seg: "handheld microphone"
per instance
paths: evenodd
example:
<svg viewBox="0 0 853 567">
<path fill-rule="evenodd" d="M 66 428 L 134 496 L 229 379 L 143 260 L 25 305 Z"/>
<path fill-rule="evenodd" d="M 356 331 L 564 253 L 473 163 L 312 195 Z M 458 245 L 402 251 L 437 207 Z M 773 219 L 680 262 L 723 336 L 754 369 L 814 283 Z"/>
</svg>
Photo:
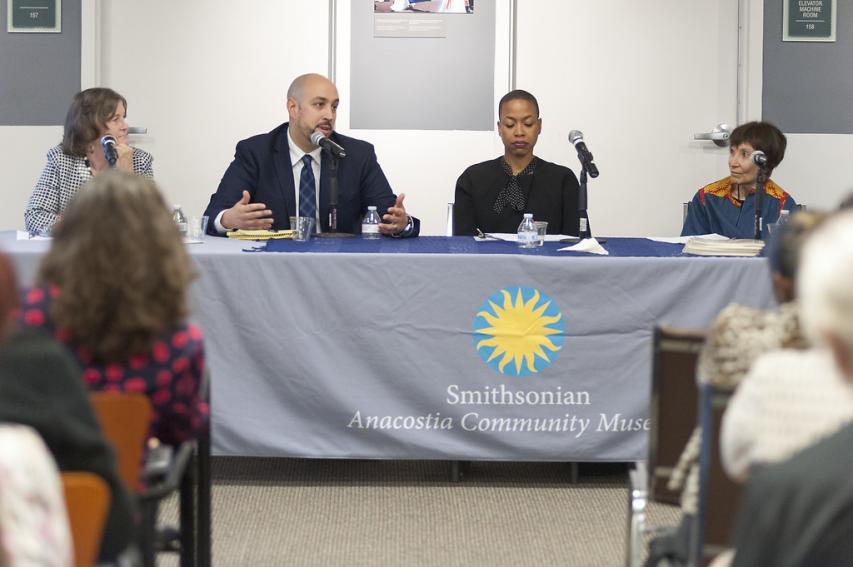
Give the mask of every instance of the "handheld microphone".
<svg viewBox="0 0 853 567">
<path fill-rule="evenodd" d="M 595 178 L 599 175 L 599 171 L 593 160 L 594 160 L 592 153 L 589 151 L 584 142 L 582 132 L 577 130 L 572 130 L 569 134 L 568 139 L 575 147 L 577 151 L 579 159 L 582 165 L 587 171 L 590 177 Z"/>
<path fill-rule="evenodd" d="M 105 158 L 111 168 L 115 167 L 118 157 L 117 146 L 117 142 L 115 137 L 109 134 L 100 137 L 100 143 L 104 152 Z"/>
<path fill-rule="evenodd" d="M 750 158 L 753 163 L 758 166 L 763 168 L 766 167 L 768 159 L 766 155 L 763 151 L 757 150 L 751 154 Z"/>
<path fill-rule="evenodd" d="M 310 135 L 310 142 L 327 150 L 337 157 L 342 158 L 346 158 L 346 152 L 344 148 L 335 142 L 323 135 L 322 133 L 315 131 Z"/>
</svg>

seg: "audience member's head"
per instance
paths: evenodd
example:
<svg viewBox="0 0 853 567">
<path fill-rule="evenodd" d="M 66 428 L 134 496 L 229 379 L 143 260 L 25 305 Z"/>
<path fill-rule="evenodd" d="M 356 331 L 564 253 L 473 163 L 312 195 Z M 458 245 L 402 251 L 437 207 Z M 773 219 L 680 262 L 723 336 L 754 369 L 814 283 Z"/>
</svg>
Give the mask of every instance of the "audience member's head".
<svg viewBox="0 0 853 567">
<path fill-rule="evenodd" d="M 756 151 L 763 151 L 767 158 L 767 171 L 768 177 L 784 158 L 787 142 L 785 135 L 774 125 L 768 122 L 758 122 L 754 121 L 740 125 L 733 130 L 729 139 L 730 147 L 734 148 L 746 144 Z"/>
<path fill-rule="evenodd" d="M 12 326 L 13 322 L 12 314 L 17 305 L 17 292 L 15 272 L 11 262 L 7 255 L 0 253 L 0 341 L 4 340 Z"/>
<path fill-rule="evenodd" d="M 798 282 L 798 292 L 802 319 L 805 330 L 816 344 L 825 344 L 833 350 L 840 369 L 853 381 L 853 283 L 853 211 L 844 211 L 832 217 L 811 236 L 805 245 Z"/>
<path fill-rule="evenodd" d="M 186 295 L 193 273 L 183 242 L 164 199 L 154 183 L 143 177 L 117 171 L 109 171 L 99 175 L 85 185 L 70 203 L 53 232 L 53 242 L 41 265 L 37 282 L 59 289 L 51 308 L 51 316 L 58 330 L 69 333 L 72 340 L 87 348 L 96 361 L 122 361 L 135 354 L 149 352 L 158 334 L 178 324 L 187 314 Z"/>
<path fill-rule="evenodd" d="M 799 266 L 802 248 L 808 237 L 828 216 L 825 212 L 799 211 L 792 216 L 790 221 L 782 226 L 772 237 L 769 242 L 767 256 L 770 267 L 774 294 L 778 303 L 786 303 L 792 301 L 796 298 L 796 279 Z"/>
</svg>

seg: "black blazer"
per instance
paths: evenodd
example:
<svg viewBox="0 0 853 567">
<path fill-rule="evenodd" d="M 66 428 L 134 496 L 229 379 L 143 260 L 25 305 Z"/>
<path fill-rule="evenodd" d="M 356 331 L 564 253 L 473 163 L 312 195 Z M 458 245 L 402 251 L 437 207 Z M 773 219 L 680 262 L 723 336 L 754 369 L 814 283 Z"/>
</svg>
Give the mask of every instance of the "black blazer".
<svg viewBox="0 0 853 567">
<path fill-rule="evenodd" d="M 506 205 L 499 215 L 492 208 L 501 190 L 507 185 L 509 178 L 501 166 L 502 157 L 495 159 L 471 166 L 464 171 L 457 181 L 453 214 L 455 235 L 475 235 L 477 227 L 484 232 L 515 233 L 525 212 L 533 213 L 534 220 L 548 222 L 547 233 L 577 235 L 579 231 L 578 196 L 579 185 L 574 173 L 568 168 L 533 157 L 537 162 L 534 174 L 519 177 L 519 183 L 526 197 L 526 209 L 521 213 Z"/>
<path fill-rule="evenodd" d="M 111 489 L 111 502 L 101 546 L 100 560 L 112 560 L 131 543 L 134 536 L 131 501 L 118 475 L 115 457 L 112 449 L 102 432 L 89 400 L 80 369 L 64 347 L 48 336 L 33 330 L 23 330 L 12 335 L 0 349 L 0 420 L 27 425 L 36 430 L 44 440 L 61 471 L 82 471 L 94 473 L 104 479 Z"/>
<path fill-rule="evenodd" d="M 751 474 L 746 493 L 742 496 L 735 533 L 736 552 L 733 567 L 754 566 L 802 567 L 819 566 L 853 566 L 853 444 L 853 425 L 847 425 L 836 433 L 794 455 L 789 460 L 755 469 Z"/>
<path fill-rule="evenodd" d="M 251 202 L 262 202 L 273 212 L 273 230 L 289 229 L 289 217 L 296 214 L 295 190 L 287 136 L 288 123 L 284 123 L 268 133 L 257 135 L 241 141 L 237 144 L 234 158 L 224 174 L 216 192 L 212 195 L 204 214 L 210 218 L 207 231 L 210 235 L 218 235 L 213 221 L 220 212 L 233 206 L 241 197 L 244 190 L 250 192 Z M 360 233 L 362 216 L 370 205 L 375 205 L 381 216 L 395 203 L 396 197 L 377 161 L 373 146 L 369 143 L 335 133 L 332 139 L 347 150 L 347 156 L 339 161 L 338 174 L 338 232 Z M 322 230 L 328 230 L 328 214 L 330 199 L 329 159 L 325 156 L 321 161 L 319 208 Z M 414 231 L 408 236 L 416 236 L 419 232 L 419 221 L 414 219 Z"/>
</svg>

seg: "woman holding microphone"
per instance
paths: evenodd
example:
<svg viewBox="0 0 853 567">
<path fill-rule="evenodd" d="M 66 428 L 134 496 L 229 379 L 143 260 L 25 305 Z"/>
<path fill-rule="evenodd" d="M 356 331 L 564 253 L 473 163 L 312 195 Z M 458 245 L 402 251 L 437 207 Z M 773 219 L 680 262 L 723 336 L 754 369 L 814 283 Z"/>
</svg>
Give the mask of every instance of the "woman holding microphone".
<svg viewBox="0 0 853 567">
<path fill-rule="evenodd" d="M 153 178 L 152 156 L 143 150 L 129 146 L 127 140 L 128 128 L 126 120 L 127 103 L 125 98 L 109 88 L 92 88 L 79 92 L 74 96 L 66 116 L 62 142 L 48 151 L 46 164 L 32 192 L 24 214 L 26 230 L 35 234 L 49 233 L 71 199 L 86 181 L 111 167 Z M 112 167 L 108 160 L 107 149 L 115 161 Z"/>
</svg>

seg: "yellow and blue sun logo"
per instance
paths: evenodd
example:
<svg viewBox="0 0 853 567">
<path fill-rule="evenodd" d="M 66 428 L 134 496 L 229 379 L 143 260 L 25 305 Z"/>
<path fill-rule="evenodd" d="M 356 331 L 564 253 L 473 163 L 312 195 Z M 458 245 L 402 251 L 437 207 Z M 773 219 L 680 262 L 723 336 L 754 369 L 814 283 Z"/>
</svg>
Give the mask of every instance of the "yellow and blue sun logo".
<svg viewBox="0 0 853 567">
<path fill-rule="evenodd" d="M 563 345 L 565 329 L 562 313 L 548 296 L 536 289 L 525 287 L 512 287 L 497 291 L 485 300 L 473 321 L 473 342 L 480 356 L 493 368 L 502 374 L 510 376 L 525 376 L 542 371 L 553 362 Z"/>
</svg>

